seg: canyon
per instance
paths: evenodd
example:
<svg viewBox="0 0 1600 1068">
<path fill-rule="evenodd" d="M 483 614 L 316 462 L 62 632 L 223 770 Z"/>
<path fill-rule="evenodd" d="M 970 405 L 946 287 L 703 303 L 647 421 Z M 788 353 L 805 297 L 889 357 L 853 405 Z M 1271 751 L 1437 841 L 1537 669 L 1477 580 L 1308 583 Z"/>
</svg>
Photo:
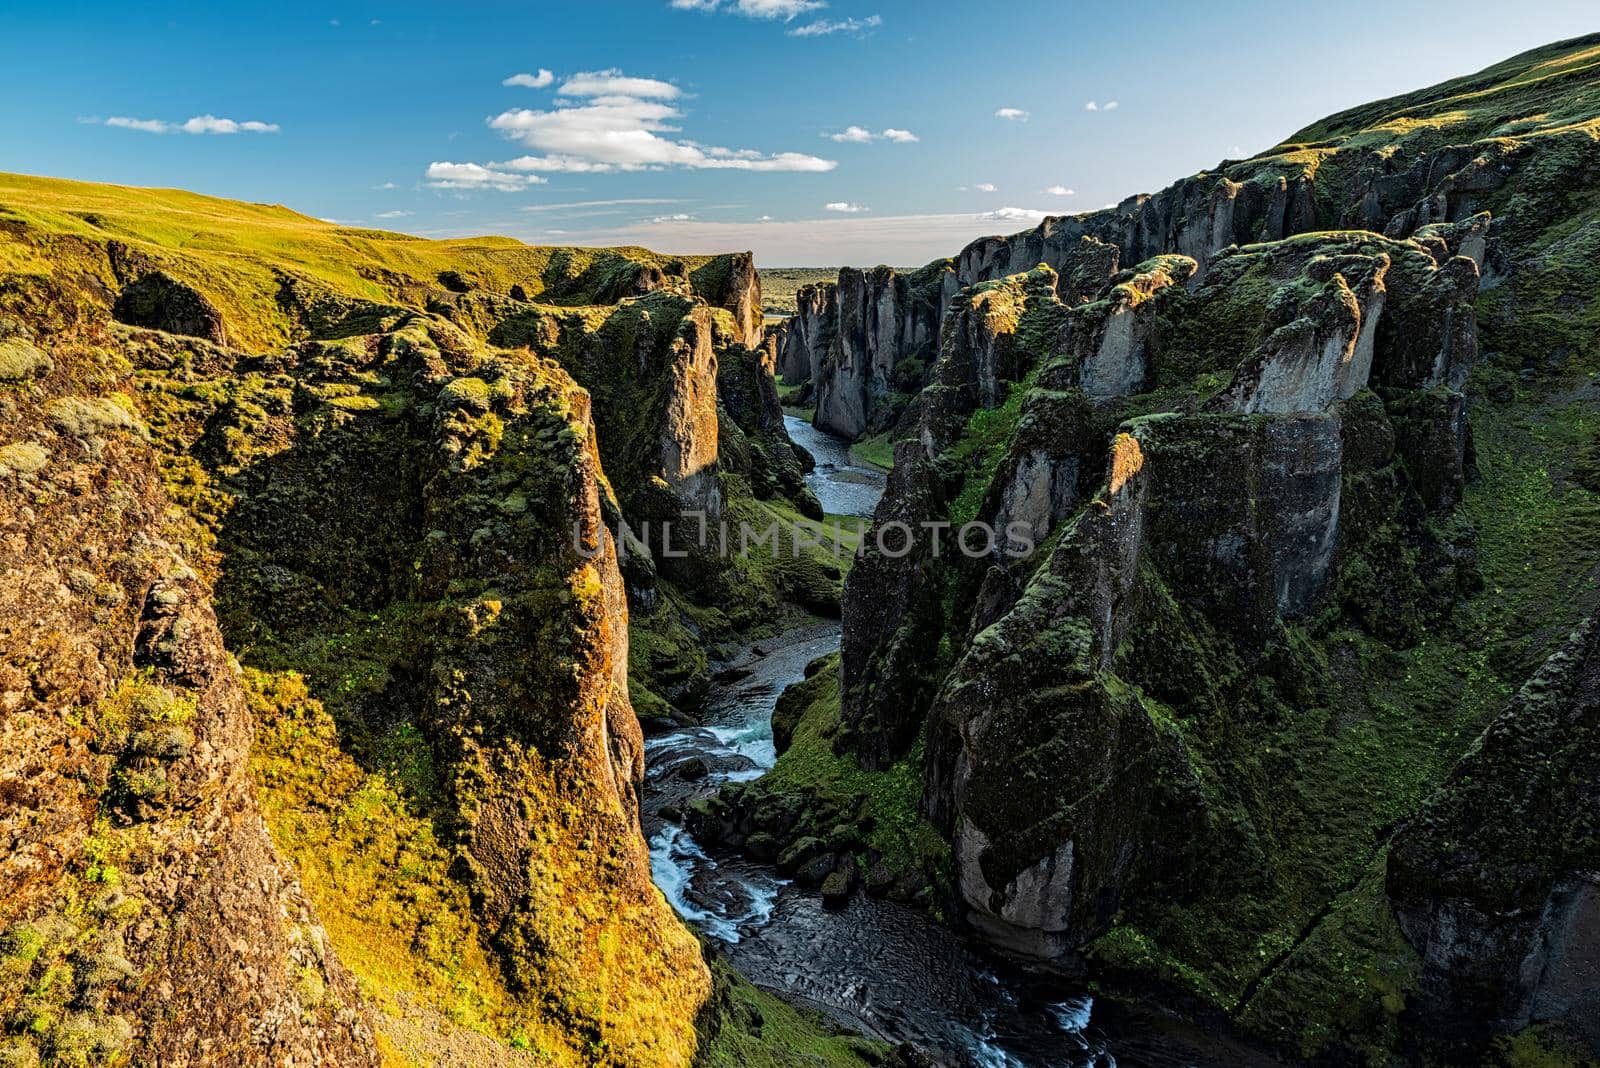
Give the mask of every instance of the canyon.
<svg viewBox="0 0 1600 1068">
<path fill-rule="evenodd" d="M 921 268 L 844 268 L 768 326 L 755 258 L 414 238 L 196 194 L 0 174 L 0 1065 L 215 1064 L 885 1065 L 1142 1063 L 1586 1063 L 1600 1051 L 1600 723 L 1600 321 L 1600 94 L 1596 36 L 1550 45 L 1464 78 L 1327 117 L 1270 149 L 1105 208 L 980 241 Z M 720 552 L 705 525 L 776 531 L 750 552 Z M 969 528 L 1027 533 L 956 553 L 949 541 Z M 872 550 L 889 525 L 908 531 L 907 553 Z M 914 961 L 960 973 L 940 987 Z"/>
</svg>

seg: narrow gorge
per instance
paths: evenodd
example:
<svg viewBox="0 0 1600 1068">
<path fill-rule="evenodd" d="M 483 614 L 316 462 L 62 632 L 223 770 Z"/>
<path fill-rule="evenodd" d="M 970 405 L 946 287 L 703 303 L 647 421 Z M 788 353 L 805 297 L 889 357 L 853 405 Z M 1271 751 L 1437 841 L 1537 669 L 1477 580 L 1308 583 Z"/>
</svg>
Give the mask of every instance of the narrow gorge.
<svg viewBox="0 0 1600 1068">
<path fill-rule="evenodd" d="M 0 1065 L 962 1066 L 1591 1064 L 1600 1054 L 1600 143 L 1600 34 L 1528 51 L 1476 74 L 1326 117 L 1271 148 L 1097 211 L 1057 215 L 919 267 L 843 267 L 771 315 L 756 257 L 411 236 L 193 192 L 0 175 Z M 681 143 L 719 166 L 759 158 Z"/>
</svg>

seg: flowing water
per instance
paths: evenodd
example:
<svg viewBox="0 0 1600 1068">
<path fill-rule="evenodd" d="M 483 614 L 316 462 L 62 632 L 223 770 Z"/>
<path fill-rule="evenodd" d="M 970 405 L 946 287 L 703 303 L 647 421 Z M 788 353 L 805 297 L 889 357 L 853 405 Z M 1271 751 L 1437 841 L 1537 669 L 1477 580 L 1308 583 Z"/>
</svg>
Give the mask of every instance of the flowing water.
<svg viewBox="0 0 1600 1068">
<path fill-rule="evenodd" d="M 1196 1063 L 1168 1047 L 1107 1037 L 1095 1001 L 1082 991 L 1041 981 L 980 954 L 953 932 L 912 908 L 858 894 L 842 910 L 824 910 L 819 897 L 792 885 L 768 865 L 738 857 L 710 854 L 678 823 L 673 811 L 729 782 L 755 779 L 775 761 L 770 716 L 781 690 L 802 678 L 807 663 L 839 647 L 839 624 L 828 621 L 749 645 L 719 667 L 700 726 L 675 728 L 647 739 L 644 817 L 655 881 L 684 918 L 723 945 L 732 962 L 754 983 L 816 1008 L 873 1037 L 917 1043 L 952 1064 L 1002 1068 L 1099 1066 Z M 884 488 L 884 475 L 853 463 L 846 445 L 789 416 L 788 431 L 818 461 L 807 481 L 829 514 L 869 516 Z"/>
</svg>

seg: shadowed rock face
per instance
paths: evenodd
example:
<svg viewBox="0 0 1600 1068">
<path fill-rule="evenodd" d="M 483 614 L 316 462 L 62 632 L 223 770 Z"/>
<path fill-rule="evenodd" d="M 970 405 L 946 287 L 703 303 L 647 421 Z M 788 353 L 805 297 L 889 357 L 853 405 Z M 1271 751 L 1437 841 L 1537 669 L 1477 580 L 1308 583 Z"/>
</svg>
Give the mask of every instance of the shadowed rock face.
<svg viewBox="0 0 1600 1068">
<path fill-rule="evenodd" d="M 777 339 L 769 333 L 760 350 L 753 351 L 734 344 L 719 352 L 717 386 L 719 405 L 719 468 L 745 476 L 758 497 L 767 498 L 778 492 L 795 501 L 805 515 L 819 520 L 823 515 L 821 506 L 804 482 L 804 474 L 811 459 L 794 445 L 785 428 L 784 417 L 773 374 Z"/>
<path fill-rule="evenodd" d="M 936 562 L 935 536 L 921 524 L 944 514 L 951 498 L 939 457 L 954 445 L 972 412 L 995 405 L 1007 389 L 1031 370 L 1037 354 L 1018 341 L 1018 335 L 1047 336 L 1055 333 L 1060 306 L 1053 296 L 1054 274 L 1046 269 L 963 292 L 949 312 L 933 382 L 918 399 L 916 437 L 898 442 L 887 489 L 873 519 L 891 553 L 867 551 L 853 566 L 846 585 L 847 610 L 841 639 L 844 720 L 860 733 L 864 760 L 886 765 L 901 756 L 917 735 L 935 681 L 932 669 L 943 628 L 942 598 L 944 577 Z M 889 530 L 891 524 L 903 524 L 905 534 Z"/>
<path fill-rule="evenodd" d="M 226 337 L 222 316 L 214 306 L 196 290 L 172 278 L 164 272 L 157 271 L 145 275 L 127 285 L 118 297 L 112 309 L 114 317 L 127 324 L 223 343 Z"/>
<path fill-rule="evenodd" d="M 846 589 L 839 747 L 880 769 L 926 746 L 923 810 L 950 838 L 952 893 L 969 928 L 1014 953 L 1175 981 L 1257 1028 L 1326 1049 L 1330 1026 L 1369 1053 L 1436 1038 L 1447 1060 L 1490 1034 L 1547 1024 L 1595 1049 L 1597 906 L 1587 629 L 1515 701 L 1416 819 L 1397 833 L 1465 745 L 1395 738 L 1397 751 L 1322 765 L 1323 737 L 1358 748 L 1394 710 L 1466 739 L 1449 717 L 1475 716 L 1519 668 L 1495 662 L 1488 690 L 1474 690 L 1484 641 L 1504 657 L 1545 640 L 1545 623 L 1592 612 L 1591 556 L 1556 562 L 1566 528 L 1524 520 L 1522 502 L 1465 495 L 1474 467 L 1468 405 L 1522 405 L 1484 414 L 1500 472 L 1529 458 L 1506 454 L 1508 417 L 1576 436 L 1536 447 L 1540 501 L 1565 516 L 1582 505 L 1592 378 L 1593 186 L 1600 162 L 1593 138 L 1563 124 L 1592 125 L 1592 37 L 1523 57 L 1460 82 L 1324 120 L 1280 149 L 1091 215 L 1048 220 L 1028 233 L 973 242 L 955 262 L 965 293 L 953 301 L 932 383 L 915 402 L 876 524 L 980 520 L 1026 528 L 1028 545 L 971 561 L 934 558 L 922 539 L 899 561 L 860 559 Z M 1054 329 L 993 329 L 975 346 L 970 296 L 1017 283 L 1041 263 L 1053 271 Z M 1479 634 L 1479 537 L 1487 576 L 1544 566 L 1517 594 L 1530 635 Z M 1328 1005 L 1338 970 L 1357 957 L 1405 996 Z M 1443 696 L 1421 692 L 1410 664 L 1439 672 Z M 1366 776 L 1388 759 L 1395 781 L 1375 790 Z M 1002 352 L 1023 374 L 984 375 Z M 1546 542 L 1517 557 L 1519 532 Z"/>
<path fill-rule="evenodd" d="M 904 401 L 891 396 L 922 385 L 920 369 L 897 376 L 896 369 L 904 361 L 927 360 L 936 349 L 943 315 L 954 292 L 954 275 L 941 263 L 907 276 L 882 266 L 866 271 L 842 268 L 837 282 L 804 287 L 798 292 L 796 314 L 786 322 L 777 367 L 787 384 L 811 383 L 816 404 L 815 426 L 849 439 L 888 428 L 903 409 Z"/>
<path fill-rule="evenodd" d="M 1011 608 L 972 639 L 933 703 L 926 808 L 952 835 L 960 895 L 976 928 L 1014 952 L 1058 958 L 1110 921 L 1143 852 L 1140 837 L 1171 838 L 1173 827 L 1202 817 L 1179 740 L 1152 722 L 1130 691 L 1115 679 L 1118 649 L 1141 624 L 1145 604 L 1163 588 L 1232 635 L 1243 655 L 1259 657 L 1279 634 L 1279 620 L 1303 615 L 1317 604 L 1334 559 L 1342 473 L 1339 417 L 1315 414 L 1265 419 L 1201 415 L 1152 417 L 1134 422 L 1112 444 L 1105 488 L 1067 527 L 1056 547 Z"/>
<path fill-rule="evenodd" d="M 1061 345 L 1077 359 L 1079 387 L 1094 401 L 1141 393 L 1151 377 L 1151 338 L 1157 327 L 1151 298 L 1168 286 L 1184 284 L 1195 272 L 1196 263 L 1184 256 L 1164 256 L 1148 262 L 1126 276 L 1120 274 L 1102 279 L 1096 293 L 1110 280 L 1115 282 L 1106 296 L 1083 307 L 1070 320 Z M 1097 257 L 1088 265 L 1095 270 L 1100 265 Z M 1082 279 L 1084 271 L 1080 268 L 1074 272 Z"/>
<path fill-rule="evenodd" d="M 664 290 L 610 307 L 565 313 L 552 309 L 519 309 L 493 327 L 487 335 L 495 345 L 522 346 L 554 358 L 594 397 L 596 418 L 621 506 L 631 523 L 676 519 L 681 510 L 700 510 L 715 518 L 721 512 L 722 501 L 717 479 L 718 442 L 716 337 L 711 310 L 703 301 Z"/>
<path fill-rule="evenodd" d="M 1366 389 L 1376 374 L 1412 362 L 1467 361 L 1472 351 L 1471 260 L 1452 254 L 1447 242 L 1396 242 L 1370 235 L 1348 233 L 1312 236 L 1218 253 L 1204 282 L 1188 287 L 1196 263 L 1185 256 L 1162 256 L 1104 279 L 1098 298 L 1069 306 L 1059 300 L 1060 277 L 1046 268 L 969 288 L 951 307 L 932 383 L 916 401 L 918 448 L 896 460 L 924 468 L 893 477 L 876 521 L 912 527 L 945 518 L 969 478 L 987 480 L 974 516 L 998 532 L 1020 522 L 1040 545 L 1103 478 L 1105 445 L 1121 419 L 1163 408 L 1280 417 L 1254 446 L 1234 453 L 1217 441 L 1198 462 L 1216 464 L 1216 475 L 1289 494 L 1269 536 L 1282 539 L 1282 561 L 1250 553 L 1228 533 L 1196 579 L 1241 592 L 1261 588 L 1266 612 L 1297 619 L 1314 611 L 1331 572 L 1339 527 L 1342 433 L 1335 407 Z M 918 533 L 910 553 L 895 560 L 867 554 L 848 582 L 842 667 L 844 719 L 868 734 L 886 732 L 864 746 L 867 761 L 882 764 L 902 755 L 924 719 L 936 683 L 928 667 L 943 637 L 974 634 L 995 620 L 1026 582 L 1028 552 L 997 552 L 989 560 L 929 568 L 932 546 Z M 1430 502 L 1448 508 L 1459 496 L 1466 446 L 1459 406 L 1448 401 L 1448 385 L 1424 378 L 1403 427 L 1407 454 Z M 975 471 L 969 424 L 974 413 L 998 409 L 1034 367 L 1036 387 L 1022 397 L 998 458 Z M 927 599 L 951 582 L 956 590 L 953 616 L 902 622 L 906 598 Z M 1186 495 L 1207 484 L 1205 472 L 1193 469 L 1189 479 L 1167 484 Z M 1393 313 L 1415 328 L 1384 331 L 1385 315 Z M 1444 389 L 1437 402 L 1420 400 L 1422 390 Z M 1251 497 L 1218 507 L 1255 506 Z M 1310 489 L 1295 480 L 1315 471 Z M 1099 264 L 1097 246 L 1080 247 Z M 1238 566 L 1222 566 L 1230 550 Z M 1261 612 L 1245 614 L 1258 627 Z"/>
<path fill-rule="evenodd" d="M 1423 958 L 1420 1016 L 1443 1022 L 1446 1041 L 1462 1041 L 1538 1023 L 1563 1025 L 1592 1047 L 1600 1045 L 1600 873 L 1595 846 L 1600 828 L 1600 622 L 1592 618 L 1523 686 L 1417 818 L 1396 836 L 1387 863 L 1387 891 L 1403 931 Z"/>
</svg>

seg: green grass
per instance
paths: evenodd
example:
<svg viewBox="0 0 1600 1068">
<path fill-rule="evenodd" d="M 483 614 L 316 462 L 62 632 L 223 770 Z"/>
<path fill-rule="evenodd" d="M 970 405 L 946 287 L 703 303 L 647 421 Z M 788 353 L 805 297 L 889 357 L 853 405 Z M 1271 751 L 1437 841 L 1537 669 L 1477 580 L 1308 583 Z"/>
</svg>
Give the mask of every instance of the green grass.
<svg viewBox="0 0 1600 1068">
<path fill-rule="evenodd" d="M 695 1062 L 699 1068 L 862 1068 L 883 1063 L 889 1049 L 883 1044 L 844 1033 L 822 1015 L 797 1008 L 747 982 L 739 973 L 720 961 L 712 964 L 716 990 L 712 998 L 717 1014 L 715 1033 L 708 1043 L 703 1041 Z"/>
<path fill-rule="evenodd" d="M 767 315 L 787 317 L 796 312 L 796 294 L 803 286 L 834 282 L 838 275 L 838 268 L 803 268 L 779 267 L 758 269 L 761 284 L 763 309 Z"/>
<path fill-rule="evenodd" d="M 893 467 L 894 455 L 895 432 L 891 430 L 877 435 L 859 440 L 850 446 L 850 456 L 858 462 L 877 467 L 886 471 Z"/>
<path fill-rule="evenodd" d="M 233 344 L 258 352 L 290 341 L 290 328 L 277 304 L 281 274 L 303 279 L 343 297 L 419 308 L 450 271 L 470 286 L 503 295 L 519 284 L 530 300 L 562 305 L 587 304 L 612 272 L 640 263 L 704 273 L 719 257 L 665 257 L 641 248 L 594 249 L 529 246 L 509 238 L 489 236 L 435 241 L 381 230 L 346 227 L 300 214 L 286 207 L 225 200 L 179 190 L 129 187 L 0 173 L 0 222 L 18 228 L 0 242 L 0 273 L 72 279 L 86 273 L 115 291 L 118 287 L 103 247 L 113 240 L 206 295 L 223 314 Z"/>
<path fill-rule="evenodd" d="M 773 768 L 752 786 L 756 793 L 827 799 L 830 810 L 847 810 L 858 797 L 863 801 L 856 817 L 858 824 L 871 826 L 863 836 L 865 846 L 880 852 L 894 872 L 941 869 L 949 848 L 935 828 L 921 816 L 923 749 L 921 742 L 891 768 L 880 772 L 863 771 L 852 755 L 835 753 L 832 742 L 839 729 L 840 703 L 837 656 L 829 659 L 813 683 L 812 700 L 802 713 L 789 748 L 780 755 Z M 830 828 L 818 827 L 824 838 Z"/>
</svg>

